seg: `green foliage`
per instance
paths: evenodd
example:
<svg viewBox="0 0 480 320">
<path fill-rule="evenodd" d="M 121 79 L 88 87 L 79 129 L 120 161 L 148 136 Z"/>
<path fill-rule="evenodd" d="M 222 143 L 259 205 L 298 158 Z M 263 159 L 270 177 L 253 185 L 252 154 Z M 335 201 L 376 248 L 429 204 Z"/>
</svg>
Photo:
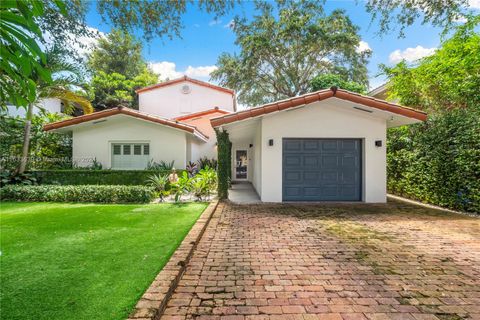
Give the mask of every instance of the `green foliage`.
<svg viewBox="0 0 480 320">
<path fill-rule="evenodd" d="M 171 162 L 167 162 L 163 160 L 157 163 L 152 159 L 148 162 L 147 166 L 147 170 L 160 171 L 172 171 L 174 168 L 174 162 L 176 161 L 172 160 Z"/>
<path fill-rule="evenodd" d="M 324 13 L 321 1 L 278 1 L 276 7 L 269 2 L 257 2 L 256 6 L 260 13 L 251 20 L 236 17 L 233 30 L 236 35 L 236 43 L 240 48 L 240 53 L 233 55 L 224 52 L 217 61 L 218 69 L 212 73 L 212 78 L 222 85 L 235 89 L 238 93 L 239 102 L 248 105 L 257 105 L 289 97 L 293 97 L 308 92 L 312 78 L 320 74 L 331 73 L 341 74 L 346 80 L 358 82 L 364 85 L 368 84 L 366 64 L 371 53 L 369 50 L 359 52 L 358 47 L 361 39 L 358 33 L 358 27 L 353 24 L 343 10 L 335 10 L 329 16 Z"/>
<path fill-rule="evenodd" d="M 218 161 L 215 159 L 214 158 L 210 159 L 205 156 L 205 157 L 200 158 L 197 162 L 199 166 L 200 169 L 203 169 L 207 167 L 212 168 L 216 170 L 217 169 Z"/>
<path fill-rule="evenodd" d="M 392 26 L 400 26 L 400 36 L 404 37 L 404 29 L 409 26 L 413 25 L 418 19 L 422 19 L 421 24 L 431 23 L 434 26 L 443 28 L 445 32 L 457 24 L 459 19 L 471 17 L 473 11 L 469 9 L 469 0 L 412 0 L 408 1 L 402 0 L 369 0 L 366 4 L 366 9 L 372 16 L 372 21 L 378 18 L 380 25 L 380 33 L 388 34 L 393 29 Z"/>
<path fill-rule="evenodd" d="M 38 169 L 71 168 L 72 144 L 71 134 L 52 133 L 43 131 L 43 127 L 45 124 L 66 119 L 66 117 L 56 114 L 42 114 L 33 116 L 30 137 L 30 156 L 28 164 L 30 169 Z M 5 114 L 0 114 L 0 148 L 1 160 L 0 167 L 3 170 L 13 170 L 18 166 L 22 154 L 23 138 L 25 119 L 17 117 L 11 117 Z"/>
<path fill-rule="evenodd" d="M 154 188 L 158 195 L 161 200 L 163 200 L 163 198 L 169 194 L 170 186 L 169 179 L 169 175 L 167 174 L 162 174 L 160 173 L 149 176 L 147 182 L 152 188 Z"/>
<path fill-rule="evenodd" d="M 0 198 L 4 201 L 27 201 L 50 202 L 82 202 L 105 203 L 147 203 L 152 201 L 156 195 L 151 187 L 138 186 L 117 186 L 95 185 L 67 185 L 63 186 L 47 185 L 31 186 L 9 185 L 0 189 Z"/>
<path fill-rule="evenodd" d="M 182 196 L 190 192 L 192 188 L 192 180 L 188 175 L 187 171 L 183 171 L 179 176 L 178 180 L 176 182 L 171 185 L 171 189 L 175 196 L 175 201 L 178 202 L 180 201 Z"/>
<path fill-rule="evenodd" d="M 92 78 L 91 87 L 93 91 L 92 93 L 95 97 L 93 102 L 96 108 L 111 108 L 119 106 L 123 106 L 137 108 L 138 104 L 135 91 L 140 88 L 157 83 L 157 76 L 147 69 L 145 68 L 143 72 L 131 79 L 119 73 L 106 73 L 102 71 L 98 71 Z"/>
<path fill-rule="evenodd" d="M 99 39 L 95 49 L 89 57 L 88 64 L 89 68 L 96 73 L 101 71 L 107 74 L 114 73 L 121 74 L 130 79 L 135 77 L 143 72 L 146 66 L 146 64 L 142 56 L 142 44 L 131 35 L 118 30 L 113 30 L 104 38 Z"/>
<path fill-rule="evenodd" d="M 192 182 L 192 191 L 197 199 L 200 201 L 208 199 L 213 191 L 214 191 L 217 185 L 217 174 L 215 170 L 211 168 L 207 167 L 200 170 L 197 175 L 193 177 Z"/>
<path fill-rule="evenodd" d="M 32 172 L 39 182 L 41 184 L 72 185 L 144 185 L 146 180 L 153 174 L 169 174 L 171 171 L 145 170 L 92 170 L 77 169 L 73 170 L 55 170 L 33 171 Z"/>
<path fill-rule="evenodd" d="M 311 91 L 318 91 L 318 90 L 331 88 L 333 86 L 346 90 L 363 94 L 367 93 L 366 92 L 366 86 L 356 82 L 345 80 L 342 76 L 334 74 L 324 74 L 314 77 L 310 83 Z"/>
<path fill-rule="evenodd" d="M 427 111 L 443 111 L 455 108 L 480 105 L 480 34 L 474 30 L 480 22 L 480 15 L 466 24 L 458 27 L 452 38 L 443 41 L 440 48 L 432 55 L 419 60 L 415 65 L 410 66 L 404 61 L 391 68 L 384 66 L 382 67 L 389 79 L 388 93 L 390 99 L 397 99 L 402 104 L 415 107 Z"/>
<path fill-rule="evenodd" d="M 97 46 L 89 57 L 88 65 L 93 74 L 91 85 L 92 94 L 95 96 L 94 102 L 95 108 L 110 108 L 120 106 L 138 108 L 137 96 L 135 90 L 158 82 L 158 76 L 149 69 L 142 55 L 142 44 L 134 39 L 130 34 L 116 30 L 114 30 L 105 37 L 99 40 Z"/>
<path fill-rule="evenodd" d="M 218 16 L 223 15 L 229 11 L 234 6 L 235 0 L 197 0 L 175 1 L 152 0 L 138 1 L 120 1 L 96 0 L 97 8 L 99 13 L 105 21 L 111 21 L 114 26 L 122 30 L 133 32 L 140 30 L 143 32 L 143 36 L 148 40 L 152 39 L 155 34 L 160 37 L 167 36 L 170 38 L 180 35 L 180 30 L 183 26 L 181 21 L 182 15 L 187 12 L 187 7 L 195 6 L 199 9 Z"/>
<path fill-rule="evenodd" d="M 42 33 L 36 20 L 44 14 L 44 5 L 41 1 L 31 0 L 25 0 L 23 1 L 2 1 L 0 5 L 0 40 L 1 44 L 0 65 L 0 107 L 5 108 L 8 103 L 12 103 L 17 106 L 24 107 L 36 100 L 36 83 L 32 78 L 39 78 L 48 83 L 52 81 L 50 72 L 42 65 L 46 60 L 45 56 L 37 42 L 42 38 Z M 57 1 L 57 7 L 65 9 L 63 1 Z"/>
<path fill-rule="evenodd" d="M 218 162 L 218 197 L 221 199 L 228 199 L 228 190 L 230 185 L 231 177 L 231 145 L 228 132 L 215 129 L 217 138 Z"/>
<path fill-rule="evenodd" d="M 429 203 L 455 209 L 480 213 L 480 110 L 478 106 L 464 109 L 457 109 L 431 116 L 427 123 L 391 129 L 388 132 L 387 154 L 388 188 L 390 192 Z"/>
<path fill-rule="evenodd" d="M 33 174 L 29 173 L 16 174 L 9 172 L 5 171 L 0 173 L 0 187 L 2 187 L 6 185 L 14 184 L 27 185 L 33 185 L 37 184 L 37 180 L 35 176 Z"/>
</svg>

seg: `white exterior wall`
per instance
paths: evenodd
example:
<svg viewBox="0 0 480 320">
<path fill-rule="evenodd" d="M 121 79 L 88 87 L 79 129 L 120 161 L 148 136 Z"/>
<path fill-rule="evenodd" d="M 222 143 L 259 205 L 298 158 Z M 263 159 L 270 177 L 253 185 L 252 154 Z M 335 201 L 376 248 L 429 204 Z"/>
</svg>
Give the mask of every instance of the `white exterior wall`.
<svg viewBox="0 0 480 320">
<path fill-rule="evenodd" d="M 198 85 L 187 81 L 182 82 L 146 91 L 139 93 L 139 111 L 161 116 L 167 118 L 173 118 L 191 113 L 207 110 L 216 107 L 230 111 L 234 111 L 234 97 L 229 93 Z M 181 89 L 184 85 L 188 85 L 191 89 L 190 93 L 184 94 Z"/>
<path fill-rule="evenodd" d="M 33 114 L 37 115 L 41 113 L 41 108 L 45 110 L 45 112 L 50 113 L 62 113 L 61 106 L 61 100 L 56 98 L 46 98 L 48 99 L 43 99 L 39 101 L 37 106 L 35 106 L 33 110 Z M 7 111 L 8 115 L 14 117 L 19 116 L 24 118 L 26 114 L 26 108 L 22 107 L 18 108 L 14 106 L 7 106 Z"/>
<path fill-rule="evenodd" d="M 111 168 L 112 143 L 130 142 L 149 143 L 150 147 L 150 157 L 158 163 L 160 160 L 169 161 L 175 160 L 175 168 L 184 169 L 186 164 L 187 146 L 187 134 L 183 131 L 169 127 L 160 125 L 123 115 L 109 117 L 106 122 L 102 122 L 95 124 L 91 122 L 78 126 L 73 129 L 73 157 L 79 166 L 87 166 L 91 163 L 88 161 L 94 158 L 101 163 L 104 169 Z"/>
<path fill-rule="evenodd" d="M 386 202 L 386 120 L 374 117 L 369 114 L 349 108 L 345 108 L 329 105 L 328 100 L 319 102 L 297 109 L 275 113 L 262 117 L 261 134 L 261 177 L 260 188 L 256 187 L 263 202 L 282 202 L 282 138 L 358 138 L 363 139 L 362 149 L 363 153 L 362 197 L 364 202 L 375 203 Z M 375 147 L 375 140 L 382 140 L 383 147 Z M 268 146 L 268 139 L 274 139 L 274 146 Z"/>
<path fill-rule="evenodd" d="M 252 182 L 253 185 L 260 197 L 261 197 L 262 183 L 261 177 L 262 167 L 262 123 L 260 122 L 255 131 L 255 134 L 253 142 L 253 153 L 252 169 L 253 173 Z"/>
</svg>

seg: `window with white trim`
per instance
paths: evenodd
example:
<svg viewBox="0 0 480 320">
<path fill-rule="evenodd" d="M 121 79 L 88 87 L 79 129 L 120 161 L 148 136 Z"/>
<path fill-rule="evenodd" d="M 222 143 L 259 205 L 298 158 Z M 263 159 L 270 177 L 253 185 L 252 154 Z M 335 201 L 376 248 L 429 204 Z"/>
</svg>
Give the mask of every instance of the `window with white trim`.
<svg viewBox="0 0 480 320">
<path fill-rule="evenodd" d="M 112 169 L 145 169 L 150 159 L 150 148 L 148 143 L 112 143 Z"/>
</svg>

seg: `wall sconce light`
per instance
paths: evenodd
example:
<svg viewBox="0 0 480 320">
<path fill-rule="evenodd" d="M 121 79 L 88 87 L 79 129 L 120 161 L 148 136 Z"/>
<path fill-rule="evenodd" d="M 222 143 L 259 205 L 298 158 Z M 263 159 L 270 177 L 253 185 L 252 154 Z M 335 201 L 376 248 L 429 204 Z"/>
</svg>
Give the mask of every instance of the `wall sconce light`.
<svg viewBox="0 0 480 320">
<path fill-rule="evenodd" d="M 275 145 L 274 144 L 274 140 L 273 139 L 269 139 L 268 141 L 268 145 L 271 146 Z"/>
<path fill-rule="evenodd" d="M 252 148 L 253 146 L 253 144 L 249 144 L 249 148 Z"/>
<path fill-rule="evenodd" d="M 377 147 L 381 147 L 382 145 L 382 140 L 376 140 L 375 143 L 376 148 Z"/>
</svg>

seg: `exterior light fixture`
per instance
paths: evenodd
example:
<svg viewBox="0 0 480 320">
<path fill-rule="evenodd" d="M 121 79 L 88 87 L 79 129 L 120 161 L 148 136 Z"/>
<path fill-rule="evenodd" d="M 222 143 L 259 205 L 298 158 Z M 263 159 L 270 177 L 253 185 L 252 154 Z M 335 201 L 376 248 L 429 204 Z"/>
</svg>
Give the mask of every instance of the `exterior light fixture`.
<svg viewBox="0 0 480 320">
<path fill-rule="evenodd" d="M 376 140 L 375 143 L 376 148 L 377 147 L 381 147 L 382 145 L 382 140 Z"/>
<path fill-rule="evenodd" d="M 274 140 L 273 139 L 269 139 L 268 141 L 268 145 L 271 146 L 275 145 L 274 144 Z"/>
</svg>

